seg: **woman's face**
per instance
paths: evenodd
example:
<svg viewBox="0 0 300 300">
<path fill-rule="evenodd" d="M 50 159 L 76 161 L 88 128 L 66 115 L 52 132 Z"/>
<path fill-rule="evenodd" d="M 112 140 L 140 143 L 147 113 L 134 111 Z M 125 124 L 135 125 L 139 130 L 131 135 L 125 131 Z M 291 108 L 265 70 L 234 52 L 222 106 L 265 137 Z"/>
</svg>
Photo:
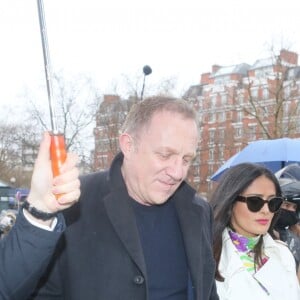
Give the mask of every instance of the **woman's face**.
<svg viewBox="0 0 300 300">
<path fill-rule="evenodd" d="M 274 214 L 270 212 L 267 203 L 257 212 L 251 212 L 248 208 L 246 202 L 235 201 L 233 208 L 231 219 L 231 225 L 236 232 L 247 237 L 251 237 L 264 234 L 268 231 Z M 260 176 L 253 181 L 244 191 L 241 195 L 246 197 L 251 196 L 258 196 L 264 199 L 264 200 L 268 200 L 276 195 L 276 189 L 274 184 L 271 180 L 264 176 Z"/>
</svg>

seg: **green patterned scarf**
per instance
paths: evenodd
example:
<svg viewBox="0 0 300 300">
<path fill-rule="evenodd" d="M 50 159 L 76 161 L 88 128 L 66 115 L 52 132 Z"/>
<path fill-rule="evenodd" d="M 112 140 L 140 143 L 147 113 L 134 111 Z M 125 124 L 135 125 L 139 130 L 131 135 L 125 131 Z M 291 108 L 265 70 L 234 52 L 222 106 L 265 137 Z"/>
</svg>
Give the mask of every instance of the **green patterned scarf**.
<svg viewBox="0 0 300 300">
<path fill-rule="evenodd" d="M 239 234 L 229 229 L 228 231 L 231 239 L 234 245 L 239 252 L 243 265 L 246 269 L 248 271 L 252 274 L 253 274 L 269 259 L 265 256 L 264 256 L 260 265 L 259 265 L 257 269 L 254 262 L 254 252 L 253 250 L 260 238 L 260 236 L 252 237 L 246 237 Z"/>
</svg>

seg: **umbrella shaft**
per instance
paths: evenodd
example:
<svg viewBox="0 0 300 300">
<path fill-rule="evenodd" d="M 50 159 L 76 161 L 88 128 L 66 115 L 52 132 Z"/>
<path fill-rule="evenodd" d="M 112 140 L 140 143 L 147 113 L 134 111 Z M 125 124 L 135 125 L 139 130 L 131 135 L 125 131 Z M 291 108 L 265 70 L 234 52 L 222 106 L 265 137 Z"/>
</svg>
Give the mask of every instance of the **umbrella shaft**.
<svg viewBox="0 0 300 300">
<path fill-rule="evenodd" d="M 52 78 L 52 72 L 51 67 L 49 50 L 48 43 L 45 20 L 44 11 L 43 1 L 41 0 L 37 0 L 38 9 L 39 21 L 41 37 L 43 52 L 44 66 L 46 78 L 46 81 L 48 100 L 50 114 L 50 118 L 52 131 L 55 135 L 58 132 L 57 129 L 55 113 L 53 102 Z"/>
</svg>

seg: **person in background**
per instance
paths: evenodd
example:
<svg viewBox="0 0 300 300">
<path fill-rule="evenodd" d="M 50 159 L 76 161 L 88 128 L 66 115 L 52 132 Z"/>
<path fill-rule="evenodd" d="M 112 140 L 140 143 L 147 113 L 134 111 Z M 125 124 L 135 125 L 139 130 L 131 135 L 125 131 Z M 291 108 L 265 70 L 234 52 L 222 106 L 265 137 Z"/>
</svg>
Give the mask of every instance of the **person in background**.
<svg viewBox="0 0 300 300">
<path fill-rule="evenodd" d="M 214 254 L 217 264 L 216 275 L 217 291 L 221 300 L 250 300 L 254 299 L 265 300 L 280 300 L 284 299 L 295 300 L 300 300 L 300 289 L 296 274 L 295 261 L 291 252 L 284 243 L 273 238 L 273 226 L 276 221 L 280 207 L 283 201 L 280 186 L 276 178 L 269 170 L 262 166 L 248 163 L 244 163 L 231 168 L 223 175 L 211 197 L 210 202 L 213 208 L 215 224 L 214 235 Z"/>
<path fill-rule="evenodd" d="M 63 216 L 58 212 L 69 207 L 77 201 L 80 195 L 80 182 L 78 176 L 78 171 L 76 164 L 78 159 L 76 155 L 68 153 L 66 161 L 61 168 L 61 174 L 55 178 L 52 178 L 51 164 L 49 156 L 50 144 L 50 136 L 45 132 L 35 164 L 31 182 L 31 187 L 30 192 L 23 208 L 18 212 L 15 224 L 7 234 L 0 242 L 0 300 L 24 300 L 32 293 L 41 275 L 44 271 L 53 253 L 58 240 L 65 228 L 65 224 Z M 62 194 L 56 201 L 56 194 Z"/>
<path fill-rule="evenodd" d="M 50 272 L 41 280 L 39 290 L 33 295 L 34 299 L 53 299 L 76 300 L 88 299 L 99 300 L 155 300 L 159 299 L 172 300 L 218 300 L 214 279 L 215 263 L 212 252 L 212 227 L 213 221 L 211 207 L 207 202 L 196 196 L 195 190 L 184 181 L 195 156 L 198 143 L 198 130 L 196 113 L 187 101 L 165 97 L 153 97 L 138 102 L 133 106 L 128 114 L 119 137 L 120 153 L 116 155 L 109 171 L 93 173 L 81 178 L 81 195 L 79 203 L 66 211 L 66 222 L 70 224 L 64 234 L 56 254 L 49 267 Z"/>
<path fill-rule="evenodd" d="M 16 220 L 17 211 L 13 210 L 2 210 L 0 214 L 0 239 L 2 239 L 9 233 L 11 229 L 14 225 Z"/>
<path fill-rule="evenodd" d="M 299 265 L 300 261 L 300 222 L 298 214 L 298 208 L 297 201 L 294 201 L 288 197 L 287 200 L 283 201 L 280 212 L 279 217 L 275 224 L 274 228 L 276 233 L 278 233 L 278 237 L 287 244 L 289 248 L 294 256 L 296 263 L 296 267 L 299 275 L 300 269 Z M 300 278 L 298 275 L 299 281 L 300 283 Z"/>
</svg>

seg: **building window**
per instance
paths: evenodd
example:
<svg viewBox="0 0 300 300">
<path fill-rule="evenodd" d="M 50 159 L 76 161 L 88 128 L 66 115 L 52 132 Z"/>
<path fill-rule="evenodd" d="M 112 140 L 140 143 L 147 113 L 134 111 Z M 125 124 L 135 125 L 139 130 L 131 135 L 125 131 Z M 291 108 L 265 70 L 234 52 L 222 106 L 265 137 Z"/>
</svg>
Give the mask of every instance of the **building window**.
<svg viewBox="0 0 300 300">
<path fill-rule="evenodd" d="M 218 132 L 219 137 L 219 141 L 217 142 L 222 143 L 224 142 L 225 130 L 223 129 L 219 129 Z"/>
<path fill-rule="evenodd" d="M 256 87 L 257 88 L 252 88 L 251 91 L 251 96 L 254 98 L 258 98 L 258 88 Z"/>
<path fill-rule="evenodd" d="M 262 96 L 263 94 L 263 99 L 268 99 L 269 97 L 269 90 L 266 86 L 264 89 L 263 87 Z"/>
<path fill-rule="evenodd" d="M 237 103 L 239 104 L 243 104 L 244 97 L 243 93 L 239 93 L 237 97 Z"/>
<path fill-rule="evenodd" d="M 299 132 L 300 134 L 300 119 L 298 119 L 296 123 L 296 128 L 298 129 L 296 129 L 298 134 Z"/>
<path fill-rule="evenodd" d="M 287 116 L 289 115 L 289 103 L 286 101 L 283 102 L 283 107 L 284 115 Z"/>
<path fill-rule="evenodd" d="M 262 68 L 255 71 L 255 77 L 260 79 L 263 78 L 263 79 L 269 76 L 273 73 L 272 67 L 264 67 L 266 68 Z"/>
<path fill-rule="evenodd" d="M 226 119 L 226 115 L 224 111 L 220 112 L 218 114 L 218 121 L 220 122 L 224 122 Z"/>
<path fill-rule="evenodd" d="M 291 94 L 291 87 L 292 86 L 288 85 L 284 88 L 284 92 L 285 98 L 289 98 Z"/>
<path fill-rule="evenodd" d="M 208 170 L 209 174 L 213 174 L 214 172 L 213 164 L 212 166 L 211 163 L 208 167 Z"/>
<path fill-rule="evenodd" d="M 242 122 L 243 116 L 243 111 L 237 111 L 237 122 Z"/>
<path fill-rule="evenodd" d="M 227 76 L 223 76 L 217 77 L 215 78 L 214 82 L 217 86 L 217 84 L 223 85 L 221 84 L 225 84 L 225 83 L 230 81 L 230 75 L 225 75 Z"/>
<path fill-rule="evenodd" d="M 210 130 L 209 133 L 209 143 L 214 143 L 215 139 L 215 130 Z"/>
<path fill-rule="evenodd" d="M 241 138 L 242 136 L 242 128 L 240 127 L 236 128 L 235 129 L 235 137 L 237 138 Z"/>
<path fill-rule="evenodd" d="M 209 151 L 209 159 L 210 161 L 214 161 L 214 148 L 210 148 Z"/>
<path fill-rule="evenodd" d="M 214 95 L 211 97 L 211 101 L 210 106 L 211 108 L 215 108 L 216 107 L 217 97 L 218 96 Z"/>
<path fill-rule="evenodd" d="M 219 158 L 217 159 L 222 160 L 224 159 L 224 146 L 223 145 L 219 145 Z"/>
<path fill-rule="evenodd" d="M 221 102 L 222 106 L 226 105 L 227 103 L 227 96 L 228 95 L 225 94 L 221 95 Z"/>
<path fill-rule="evenodd" d="M 215 122 L 215 113 L 210 113 L 208 114 L 209 120 L 207 121 L 211 122 Z"/>
<path fill-rule="evenodd" d="M 251 125 L 253 126 L 249 126 L 248 129 L 249 133 L 249 137 L 248 137 L 250 141 L 256 140 L 256 125 Z"/>
</svg>

